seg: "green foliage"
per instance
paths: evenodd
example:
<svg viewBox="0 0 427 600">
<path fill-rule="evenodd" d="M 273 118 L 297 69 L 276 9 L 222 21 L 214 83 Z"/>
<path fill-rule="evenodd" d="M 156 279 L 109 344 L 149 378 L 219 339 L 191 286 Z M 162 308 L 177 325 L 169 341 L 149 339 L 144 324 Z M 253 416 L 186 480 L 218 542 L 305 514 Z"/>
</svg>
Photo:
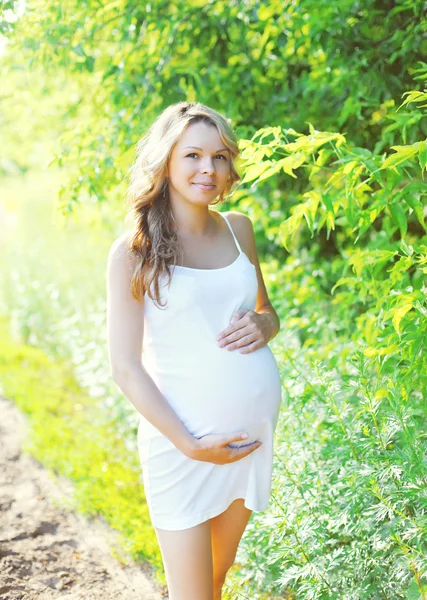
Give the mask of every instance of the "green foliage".
<svg viewBox="0 0 427 600">
<path fill-rule="evenodd" d="M 377 156 L 367 150 L 347 145 L 343 135 L 318 132 L 310 124 L 310 135 L 302 135 L 292 130 L 280 131 L 279 127 L 262 129 L 250 140 L 244 141 L 242 154 L 245 172 L 244 182 L 252 180 L 252 186 L 282 170 L 296 178 L 293 168 L 305 167 L 307 182 L 303 192 L 295 197 L 288 210 L 290 214 L 279 226 L 277 234 L 281 243 L 291 252 L 303 243 L 302 222 L 308 227 L 311 239 L 325 227 L 327 241 L 335 228 L 334 245 L 342 259 L 339 265 L 342 275 L 331 288 L 331 295 L 340 287 L 339 300 L 346 310 L 354 304 L 355 296 L 365 305 L 365 312 L 360 321 L 366 319 L 370 305 L 374 308 L 376 319 L 369 318 L 369 329 L 362 328 L 359 333 L 368 345 L 375 344 L 375 348 L 366 348 L 365 354 L 388 357 L 399 349 L 409 348 L 419 350 L 424 344 L 427 312 L 424 282 L 427 271 L 427 246 L 424 239 L 417 241 L 417 234 L 426 232 L 422 200 L 425 195 L 427 186 L 419 176 L 419 168 L 424 171 L 427 141 L 417 142 L 409 146 L 393 146 L 396 152 L 389 157 Z M 404 317 L 408 325 L 407 333 L 402 335 L 401 322 Z M 404 241 L 409 228 L 413 244 Z M 273 139 L 267 142 L 264 138 L 273 134 Z M 295 137 L 297 141 L 289 142 L 289 136 Z"/>
<path fill-rule="evenodd" d="M 245 538 L 244 557 L 248 574 L 257 577 L 259 583 L 273 594 L 289 588 L 302 597 L 317 598 L 406 598 L 406 592 L 412 581 L 421 587 L 427 564 L 425 539 L 427 526 L 425 511 L 426 492 L 425 459 L 425 410 L 420 393 L 409 380 L 405 386 L 390 376 L 374 377 L 371 361 L 356 351 L 347 362 L 348 374 L 344 381 L 340 371 L 326 366 L 326 362 L 304 360 L 301 348 L 283 348 L 283 357 L 290 366 L 285 369 L 286 406 L 281 414 L 272 499 L 269 514 L 253 523 Z M 257 548 L 268 546 L 267 562 L 257 552 Z"/>
<path fill-rule="evenodd" d="M 201 101 L 227 113 L 243 138 L 269 123 L 290 123 L 298 131 L 306 122 L 322 123 L 322 129 L 332 131 L 343 129 L 354 143 L 377 151 L 394 144 L 404 130 L 408 143 L 418 142 L 420 131 L 427 132 L 418 112 L 394 114 L 394 107 L 425 66 L 420 60 L 425 52 L 425 34 L 424 3 L 420 0 L 402 0 L 396 5 L 373 0 L 330 2 L 326 0 L 309 0 L 293 2 L 246 0 L 242 2 L 156 1 L 145 4 L 120 0 L 103 4 L 73 0 L 59 4 L 50 0 L 32 0 L 10 37 L 10 59 L 5 61 L 5 68 L 16 69 L 19 55 L 20 68 L 35 70 L 40 67 L 51 76 L 51 87 L 44 89 L 44 96 L 63 89 L 63 131 L 55 161 L 57 165 L 74 166 L 70 181 L 61 194 L 63 209 L 67 211 L 86 194 L 92 200 L 103 200 L 114 186 L 120 185 L 133 156 L 133 145 L 158 113 L 169 104 L 184 99 Z"/>
</svg>

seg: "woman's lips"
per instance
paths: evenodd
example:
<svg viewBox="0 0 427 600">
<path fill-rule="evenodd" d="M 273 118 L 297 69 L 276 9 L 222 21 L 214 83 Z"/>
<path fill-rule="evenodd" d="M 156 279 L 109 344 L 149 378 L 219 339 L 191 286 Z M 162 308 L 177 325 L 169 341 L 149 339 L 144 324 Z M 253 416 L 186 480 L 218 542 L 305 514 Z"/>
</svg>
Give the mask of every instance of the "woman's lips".
<svg viewBox="0 0 427 600">
<path fill-rule="evenodd" d="M 198 183 L 194 183 L 192 184 L 198 187 L 198 188 L 202 190 L 207 191 L 214 189 L 216 186 L 212 184 L 210 185 Z"/>
</svg>

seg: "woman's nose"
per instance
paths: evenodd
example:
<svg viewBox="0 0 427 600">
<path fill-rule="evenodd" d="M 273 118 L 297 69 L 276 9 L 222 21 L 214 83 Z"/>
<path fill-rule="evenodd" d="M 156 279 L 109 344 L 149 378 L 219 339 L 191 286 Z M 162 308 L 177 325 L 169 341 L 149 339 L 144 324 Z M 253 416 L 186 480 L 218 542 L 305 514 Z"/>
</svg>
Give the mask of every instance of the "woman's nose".
<svg viewBox="0 0 427 600">
<path fill-rule="evenodd" d="M 201 163 L 201 172 L 206 173 L 210 173 L 214 172 L 214 165 L 212 159 L 208 159 Z"/>
</svg>

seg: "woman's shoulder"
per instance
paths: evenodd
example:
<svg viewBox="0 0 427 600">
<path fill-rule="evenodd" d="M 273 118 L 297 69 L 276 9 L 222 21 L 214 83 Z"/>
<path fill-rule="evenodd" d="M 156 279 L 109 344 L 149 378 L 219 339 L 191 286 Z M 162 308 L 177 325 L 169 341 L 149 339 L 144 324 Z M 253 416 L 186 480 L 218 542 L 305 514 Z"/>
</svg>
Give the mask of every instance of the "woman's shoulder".
<svg viewBox="0 0 427 600">
<path fill-rule="evenodd" d="M 248 242 L 251 240 L 253 231 L 253 226 L 251 218 L 247 215 L 238 211 L 232 210 L 224 213 L 227 218 L 232 226 L 233 230 L 239 239 L 247 240 Z"/>
<path fill-rule="evenodd" d="M 234 224 L 235 222 L 237 225 L 241 225 L 244 227 L 252 224 L 252 222 L 249 216 L 241 212 L 233 210 L 229 211 L 224 211 L 225 216 L 228 218 L 230 222 Z"/>
<path fill-rule="evenodd" d="M 254 250 L 254 231 L 252 221 L 249 216 L 238 211 L 233 210 L 224 213 L 228 219 L 233 231 L 239 242 L 244 252 L 249 256 L 253 256 Z"/>
<path fill-rule="evenodd" d="M 113 241 L 110 247 L 108 257 L 109 263 L 125 263 L 129 264 L 133 260 L 133 256 L 129 250 L 130 246 L 130 242 L 132 237 L 132 231 L 125 231 L 116 238 Z"/>
<path fill-rule="evenodd" d="M 119 246 L 120 247 L 124 247 L 128 245 L 130 241 L 132 236 L 132 232 L 130 230 L 126 230 L 121 234 L 113 241 L 113 245 Z"/>
</svg>

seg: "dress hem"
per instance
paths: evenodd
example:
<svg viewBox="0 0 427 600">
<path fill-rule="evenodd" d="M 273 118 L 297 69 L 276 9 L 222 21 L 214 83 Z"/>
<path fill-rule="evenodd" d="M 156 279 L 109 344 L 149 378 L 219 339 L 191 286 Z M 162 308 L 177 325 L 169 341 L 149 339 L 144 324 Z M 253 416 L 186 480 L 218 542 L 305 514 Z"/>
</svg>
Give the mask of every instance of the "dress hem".
<svg viewBox="0 0 427 600">
<path fill-rule="evenodd" d="M 175 522 L 158 520 L 151 518 L 152 525 L 157 528 L 166 530 L 175 531 L 181 530 L 193 527 L 202 523 L 212 518 L 217 516 L 223 512 L 237 499 L 243 499 L 245 507 L 254 512 L 262 512 L 266 510 L 269 502 L 262 508 L 256 508 L 247 504 L 247 500 L 243 492 L 235 496 L 221 507 L 220 509 L 214 509 L 210 511 L 207 511 L 193 515 L 191 519 L 187 519 L 177 525 Z"/>
</svg>

